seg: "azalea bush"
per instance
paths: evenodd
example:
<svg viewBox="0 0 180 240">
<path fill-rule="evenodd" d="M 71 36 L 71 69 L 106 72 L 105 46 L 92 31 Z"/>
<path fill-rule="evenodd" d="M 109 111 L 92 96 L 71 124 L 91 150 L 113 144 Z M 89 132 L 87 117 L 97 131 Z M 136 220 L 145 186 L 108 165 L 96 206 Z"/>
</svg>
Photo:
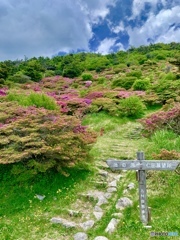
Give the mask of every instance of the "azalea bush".
<svg viewBox="0 0 180 240">
<path fill-rule="evenodd" d="M 174 103 L 173 107 L 172 107 L 166 111 L 165 110 L 161 110 L 157 112 L 152 114 L 145 118 L 140 120 L 140 121 L 144 128 L 145 134 L 149 135 L 153 133 L 157 130 L 163 129 L 167 129 L 172 131 L 175 133 L 180 134 L 180 103 Z"/>
<path fill-rule="evenodd" d="M 15 105 L 7 103 L 1 103 L 1 108 L 5 110 L 3 114 L 0 114 L 0 164 L 13 164 L 14 173 L 28 175 L 28 171 L 31 176 L 36 174 L 39 172 L 45 172 L 49 169 L 53 168 L 59 171 L 63 171 L 63 168 L 68 167 L 72 167 L 80 162 L 86 162 L 90 161 L 89 151 L 91 147 L 91 144 L 95 142 L 96 136 L 94 132 L 90 131 L 84 126 L 81 125 L 81 121 L 73 116 L 61 115 L 56 111 L 52 111 L 41 108 L 31 107 L 26 108 Z"/>
</svg>

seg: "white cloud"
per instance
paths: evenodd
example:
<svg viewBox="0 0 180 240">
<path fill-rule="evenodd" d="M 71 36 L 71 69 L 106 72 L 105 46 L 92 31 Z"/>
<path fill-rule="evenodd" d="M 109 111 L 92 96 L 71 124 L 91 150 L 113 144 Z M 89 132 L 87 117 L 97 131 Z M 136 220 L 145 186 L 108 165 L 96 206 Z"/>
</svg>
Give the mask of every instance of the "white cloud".
<svg viewBox="0 0 180 240">
<path fill-rule="evenodd" d="M 113 52 L 113 48 L 116 48 L 118 50 L 125 50 L 123 44 L 119 42 L 117 43 L 116 44 L 117 38 L 105 38 L 104 41 L 103 39 L 97 49 L 96 53 L 102 53 L 100 54 L 105 55 L 109 53 Z"/>
<path fill-rule="evenodd" d="M 169 5 L 174 6 L 176 6 L 177 5 L 176 0 L 133 0 L 132 9 L 132 16 L 128 19 L 135 19 L 136 17 L 140 17 L 141 13 L 145 8 L 145 4 L 147 4 L 148 3 L 151 7 L 151 13 L 156 11 L 156 10 L 158 6 L 158 5 L 162 5 L 164 9 L 165 8 Z"/>
<path fill-rule="evenodd" d="M 115 4 L 114 0 L 68 0 L 11 0 L 0 0 L 0 60 L 11 59 L 24 58 L 24 54 L 28 57 L 39 56 L 50 56 L 60 51 L 67 51 L 81 49 L 90 50 L 88 45 L 89 41 L 93 35 L 92 30 L 92 25 L 94 22 L 98 23 L 101 19 L 105 18 L 109 11 L 109 7 Z"/>
<path fill-rule="evenodd" d="M 178 28 L 177 30 L 169 27 L 174 23 L 178 23 L 180 18 L 180 6 L 177 6 L 170 9 L 161 10 L 156 16 L 152 12 L 148 19 L 142 27 L 138 28 L 136 27 L 132 29 L 130 26 L 128 29 L 128 33 L 130 38 L 129 40 L 129 44 L 136 47 L 140 45 L 147 45 L 148 43 L 148 39 L 150 38 L 157 42 L 161 41 L 164 42 L 163 39 L 164 39 L 166 43 L 171 42 L 171 38 L 173 41 L 178 42 L 180 38 L 179 37 L 179 32 Z"/>
<path fill-rule="evenodd" d="M 104 55 L 109 53 L 111 49 L 114 45 L 116 41 L 116 38 L 106 38 L 102 41 L 101 42 L 96 52 L 99 53 L 103 54 Z"/>
<path fill-rule="evenodd" d="M 124 31 L 125 29 L 123 21 L 120 21 L 119 25 L 112 27 L 111 26 L 111 31 L 117 34 Z"/>
</svg>

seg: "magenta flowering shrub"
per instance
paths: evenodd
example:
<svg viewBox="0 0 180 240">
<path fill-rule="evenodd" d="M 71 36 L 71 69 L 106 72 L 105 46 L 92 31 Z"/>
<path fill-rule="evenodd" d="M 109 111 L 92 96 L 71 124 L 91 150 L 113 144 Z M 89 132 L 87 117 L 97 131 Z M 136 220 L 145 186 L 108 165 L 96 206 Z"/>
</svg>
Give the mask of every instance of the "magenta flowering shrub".
<svg viewBox="0 0 180 240">
<path fill-rule="evenodd" d="M 85 87 L 89 88 L 92 84 L 92 81 L 85 81 Z"/>
<path fill-rule="evenodd" d="M 90 99 L 93 100 L 91 99 L 102 98 L 103 97 L 103 93 L 101 92 L 93 91 L 95 92 L 91 92 L 86 95 L 86 98 Z"/>
<path fill-rule="evenodd" d="M 149 135 L 156 131 L 156 130 L 163 129 L 167 129 L 172 131 L 178 134 L 180 134 L 180 103 L 175 103 L 173 107 L 172 108 L 165 111 L 162 110 L 152 114 L 149 116 L 145 118 L 140 120 L 140 121 L 144 128 L 145 134 Z"/>
<path fill-rule="evenodd" d="M 82 161 L 89 161 L 90 159 L 89 152 L 91 145 L 96 139 L 96 134 L 93 132 L 88 130 L 87 127 L 81 125 L 81 121 L 74 116 L 60 115 L 57 111 L 53 111 L 41 108 L 31 107 L 26 108 L 24 107 L 19 107 L 15 104 L 4 103 L 0 103 L 4 113 L 0 113 L 0 164 L 23 163 L 23 172 L 26 171 L 26 176 L 28 172 L 33 175 L 39 172 L 44 172 L 52 168 L 59 170 L 61 170 L 65 167 L 70 167 Z"/>
<path fill-rule="evenodd" d="M 0 88 L 0 96 L 6 96 L 7 94 L 7 88 Z"/>
<path fill-rule="evenodd" d="M 126 90 L 122 90 L 120 91 L 119 92 L 118 97 L 121 98 L 129 98 L 131 96 L 136 96 L 141 97 L 146 95 L 147 94 L 143 91 L 132 91 L 128 90 L 130 91 Z"/>
</svg>

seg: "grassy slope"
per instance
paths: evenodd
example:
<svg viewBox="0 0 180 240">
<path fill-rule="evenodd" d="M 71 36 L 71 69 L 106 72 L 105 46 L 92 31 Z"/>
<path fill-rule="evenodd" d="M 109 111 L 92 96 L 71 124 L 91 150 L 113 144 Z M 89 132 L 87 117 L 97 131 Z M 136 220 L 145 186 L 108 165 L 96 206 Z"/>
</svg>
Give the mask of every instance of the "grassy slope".
<svg viewBox="0 0 180 240">
<path fill-rule="evenodd" d="M 96 177 L 94 168 L 92 167 L 88 170 L 74 170 L 68 178 L 56 173 L 51 173 L 47 175 L 39 175 L 36 180 L 23 183 L 19 183 L 9 175 L 9 171 L 6 167 L 0 166 L 0 240 L 15 240 L 34 239 L 39 240 L 43 239 L 62 240 L 69 240 L 76 231 L 72 230 L 68 230 L 58 225 L 52 225 L 49 220 L 54 216 L 65 214 L 66 209 L 71 208 L 71 204 L 76 201 L 79 193 L 93 187 L 92 181 Z M 149 205 L 152 209 L 152 229 L 144 229 L 139 221 L 138 196 L 137 190 L 131 193 L 134 200 L 134 206 L 125 211 L 123 220 L 119 224 L 118 229 L 116 233 L 109 237 L 110 240 L 128 239 L 132 240 L 139 239 L 150 239 L 150 231 L 180 231 L 179 202 L 180 197 L 179 176 L 172 172 L 149 172 L 147 181 L 148 191 L 148 199 Z M 128 159 L 135 159 L 137 150 L 143 150 L 146 154 L 147 146 L 152 143 L 145 138 L 141 138 L 139 134 L 140 126 L 138 122 L 108 116 L 103 113 L 99 114 L 94 114 L 87 116 L 84 120 L 84 124 L 88 125 L 100 133 L 103 127 L 103 135 L 99 137 L 91 152 L 95 158 L 96 163 L 106 160 L 107 158 Z M 104 235 L 104 230 L 111 218 L 111 213 L 114 211 L 116 199 L 112 199 L 111 206 L 102 220 L 93 229 L 89 231 L 90 240 L 99 235 Z M 134 172 L 127 172 L 124 184 L 120 185 L 117 198 L 122 196 L 122 192 L 125 185 L 132 181 L 136 183 Z M 155 80 L 158 77 L 163 65 L 159 64 L 159 72 L 153 69 L 142 71 L 145 76 L 153 75 Z M 36 198 L 36 194 L 46 195 L 45 199 L 41 202 Z M 167 237 L 163 238 L 159 237 L 159 239 L 167 239 Z"/>
<path fill-rule="evenodd" d="M 77 232 L 73 230 L 67 230 L 57 225 L 52 225 L 49 221 L 51 217 L 65 214 L 66 209 L 71 208 L 71 204 L 78 198 L 78 193 L 86 190 L 92 188 L 92 181 L 95 177 L 93 169 L 88 171 L 82 170 L 73 171 L 69 177 L 64 177 L 58 174 L 52 173 L 47 176 L 42 175 L 38 177 L 35 182 L 23 183 L 19 184 L 13 179 L 8 179 L 8 173 L 1 178 L 0 193 L 0 199 L 1 203 L 0 214 L 0 239 L 4 240 L 27 239 L 72 239 L 72 235 Z M 178 213 L 178 205 L 180 197 L 179 181 L 179 176 L 173 172 L 158 173 L 150 172 L 147 180 L 149 204 L 152 209 L 152 229 L 144 229 L 139 221 L 138 196 L 137 191 L 134 191 L 131 196 L 134 200 L 134 205 L 126 210 L 123 219 L 119 224 L 117 232 L 108 239 L 133 239 L 149 239 L 150 231 L 179 231 L 180 221 Z M 91 115 L 86 117 L 83 124 L 88 124 L 97 131 L 104 127 L 104 134 L 98 138 L 97 142 L 93 147 L 92 152 L 97 162 L 103 161 L 110 157 L 121 159 L 125 158 L 134 159 L 136 155 L 136 151 L 140 149 L 146 151 L 143 147 L 147 144 L 148 139 L 139 138 L 139 123 L 134 121 L 120 120 L 114 117 L 110 117 L 103 113 L 98 115 Z M 104 235 L 104 230 L 111 218 L 111 214 L 115 209 L 116 198 L 110 203 L 110 207 L 103 218 L 89 233 L 90 239 L 94 239 L 95 236 Z M 134 172 L 127 172 L 124 184 L 120 184 L 117 198 L 122 196 L 124 185 L 130 182 L 136 182 Z M 46 196 L 42 203 L 35 197 L 36 194 L 41 194 Z"/>
</svg>

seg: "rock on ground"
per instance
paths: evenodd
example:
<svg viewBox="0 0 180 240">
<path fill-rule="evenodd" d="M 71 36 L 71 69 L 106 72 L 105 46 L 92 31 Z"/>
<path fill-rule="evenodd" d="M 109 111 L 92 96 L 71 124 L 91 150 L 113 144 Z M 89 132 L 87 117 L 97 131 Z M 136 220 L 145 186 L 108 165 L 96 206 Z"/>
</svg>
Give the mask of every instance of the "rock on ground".
<svg viewBox="0 0 180 240">
<path fill-rule="evenodd" d="M 94 226 L 95 223 L 94 220 L 89 220 L 87 221 L 78 225 L 82 228 L 83 228 L 84 231 L 86 231 Z"/>
<path fill-rule="evenodd" d="M 119 199 L 118 200 L 116 204 L 116 209 L 122 209 L 129 206 L 132 206 L 133 203 L 131 199 L 130 201 L 130 199 L 126 197 L 123 197 Z"/>
<path fill-rule="evenodd" d="M 107 240 L 109 239 L 103 236 L 99 236 L 94 239 L 95 240 Z"/>
<path fill-rule="evenodd" d="M 117 225 L 119 221 L 119 219 L 113 218 L 112 218 L 107 227 L 105 230 L 105 232 L 110 233 L 110 234 L 114 232 L 116 229 Z"/>
<path fill-rule="evenodd" d="M 68 228 L 73 228 L 77 226 L 77 224 L 73 222 L 67 220 L 59 217 L 53 217 L 51 220 L 52 223 L 60 224 L 65 227 Z"/>
<path fill-rule="evenodd" d="M 79 232 L 74 235 L 74 240 L 87 240 L 88 238 L 87 234 L 82 232 Z"/>
</svg>

